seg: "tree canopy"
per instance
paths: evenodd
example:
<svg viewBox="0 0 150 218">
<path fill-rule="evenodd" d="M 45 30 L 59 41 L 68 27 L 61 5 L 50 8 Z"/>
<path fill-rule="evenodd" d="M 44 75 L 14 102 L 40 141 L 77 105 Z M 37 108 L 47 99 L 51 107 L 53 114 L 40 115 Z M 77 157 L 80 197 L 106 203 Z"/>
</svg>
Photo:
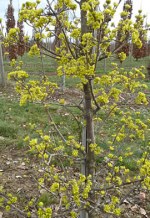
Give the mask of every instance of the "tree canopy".
<svg viewBox="0 0 150 218">
<path fill-rule="evenodd" d="M 120 207 L 125 196 L 123 190 L 126 186 L 131 185 L 132 189 L 134 185 L 139 184 L 144 188 L 150 188 L 150 168 L 148 136 L 149 130 L 149 119 L 142 121 L 140 117 L 140 108 L 147 107 L 149 103 L 145 91 L 147 88 L 146 84 L 141 80 L 145 78 L 143 71 L 143 67 L 135 68 L 130 71 L 121 68 L 114 62 L 111 72 L 105 74 L 97 75 L 96 70 L 99 62 L 116 54 L 117 53 L 121 62 L 126 59 L 126 55 L 123 51 L 119 52 L 126 44 L 130 36 L 130 41 L 138 47 L 142 47 L 142 43 L 140 35 L 146 33 L 143 27 L 143 17 L 140 11 L 133 22 L 130 18 L 132 6 L 129 1 L 124 5 L 124 10 L 120 13 L 121 18 L 116 25 L 113 21 L 114 17 L 121 0 L 114 4 L 111 0 L 106 0 L 103 5 L 97 0 L 63 0 L 51 1 L 47 0 L 47 4 L 45 8 L 40 8 L 40 0 L 33 2 L 29 1 L 23 4 L 20 13 L 20 21 L 26 22 L 33 27 L 35 41 L 29 52 L 30 55 L 46 55 L 57 60 L 58 64 L 57 72 L 60 77 L 64 74 L 73 79 L 78 77 L 79 81 L 78 87 L 83 96 L 82 102 L 77 100 L 72 104 L 68 104 L 62 99 L 57 103 L 63 107 L 75 107 L 80 111 L 81 119 L 80 124 L 82 128 L 83 139 L 79 138 L 76 134 L 72 135 L 68 134 L 64 136 L 55 124 L 57 135 L 54 141 L 52 134 L 45 134 L 44 130 L 32 126 L 37 136 L 31 139 L 29 135 L 24 139 L 29 145 L 31 151 L 37 152 L 40 160 L 44 169 L 44 174 L 39 179 L 39 186 L 49 191 L 53 199 L 52 203 L 46 208 L 43 202 L 39 202 L 35 214 L 39 217 L 70 217 L 74 218 L 79 216 L 84 218 L 88 215 L 91 218 L 107 213 L 120 216 L 122 212 Z M 49 97 L 59 90 L 58 85 L 52 82 L 46 76 L 42 77 L 40 81 L 33 80 L 29 80 L 29 74 L 18 68 L 14 71 L 9 73 L 9 78 L 17 81 L 16 85 L 16 89 L 20 96 L 20 104 L 23 105 L 27 102 L 37 102 L 43 104 L 48 116 L 53 124 L 50 114 L 50 106 Z M 47 49 L 43 42 L 48 37 L 55 39 L 58 43 L 51 49 Z M 133 176 L 125 162 L 130 157 L 137 167 L 136 172 Z M 7 40 L 11 39 L 18 34 L 17 29 L 10 29 Z M 112 52 L 110 46 L 112 42 L 116 40 L 118 33 L 121 33 L 118 39 L 119 42 Z M 136 159 L 134 151 L 134 147 L 138 146 L 141 152 L 141 157 Z M 27 211 L 27 216 L 32 217 L 28 204 Z M 56 173 L 56 169 L 59 165 L 60 171 Z M 63 166 L 66 159 L 67 167 Z M 139 145 L 136 145 L 137 138 Z M 141 145 L 145 143 L 145 148 Z"/>
</svg>

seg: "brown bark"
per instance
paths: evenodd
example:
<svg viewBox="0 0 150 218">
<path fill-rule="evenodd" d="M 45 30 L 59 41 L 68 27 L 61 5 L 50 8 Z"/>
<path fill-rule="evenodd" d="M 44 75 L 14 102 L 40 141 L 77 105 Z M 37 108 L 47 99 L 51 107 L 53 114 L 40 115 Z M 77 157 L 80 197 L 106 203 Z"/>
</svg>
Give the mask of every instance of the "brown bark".
<svg viewBox="0 0 150 218">
<path fill-rule="evenodd" d="M 85 113 L 84 116 L 86 124 L 86 176 L 90 175 L 94 176 L 95 170 L 95 162 L 94 153 L 90 148 L 90 144 L 94 143 L 94 130 L 93 117 L 92 100 L 91 92 L 90 88 L 89 83 L 83 85 L 84 91 L 84 96 L 85 104 L 84 109 Z"/>
</svg>

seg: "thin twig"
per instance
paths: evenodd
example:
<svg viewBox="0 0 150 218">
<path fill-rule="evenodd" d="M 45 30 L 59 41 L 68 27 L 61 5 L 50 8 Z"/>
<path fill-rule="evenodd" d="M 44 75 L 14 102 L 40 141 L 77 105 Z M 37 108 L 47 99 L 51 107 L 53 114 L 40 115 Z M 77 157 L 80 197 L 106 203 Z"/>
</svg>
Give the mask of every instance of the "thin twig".
<svg viewBox="0 0 150 218">
<path fill-rule="evenodd" d="M 45 108 L 49 118 L 50 122 L 52 122 L 54 126 L 55 129 L 63 141 L 66 143 L 66 140 L 63 136 L 59 130 L 57 126 L 53 120 L 47 108 Z"/>
<path fill-rule="evenodd" d="M 111 190 L 115 188 L 117 188 L 129 185 L 136 183 L 140 183 L 144 181 L 144 179 L 139 179 L 141 180 L 137 180 L 129 182 L 122 183 L 122 184 L 117 186 L 113 185 L 109 187 L 105 188 L 94 188 L 91 190 L 96 192 L 103 191 L 105 189 L 106 191 Z"/>
<path fill-rule="evenodd" d="M 48 0 L 47 1 L 48 5 L 50 10 L 51 10 L 57 21 L 58 22 L 63 33 L 65 38 L 65 41 L 69 50 L 71 54 L 74 59 L 76 58 L 74 54 L 73 55 L 73 51 L 72 51 L 70 46 L 69 43 L 67 36 L 61 24 L 61 22 L 58 17 L 56 12 L 55 12 L 51 6 L 51 5 Z"/>
</svg>

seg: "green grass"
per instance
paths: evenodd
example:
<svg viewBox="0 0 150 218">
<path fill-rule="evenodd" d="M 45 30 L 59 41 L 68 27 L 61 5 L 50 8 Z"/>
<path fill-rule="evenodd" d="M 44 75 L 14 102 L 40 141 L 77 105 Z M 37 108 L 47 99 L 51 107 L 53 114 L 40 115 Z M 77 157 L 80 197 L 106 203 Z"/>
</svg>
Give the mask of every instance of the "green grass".
<svg viewBox="0 0 150 218">
<path fill-rule="evenodd" d="M 23 136 L 26 131 L 26 124 L 27 122 L 31 122 L 33 121 L 33 117 L 31 115 L 33 112 L 35 115 L 34 122 L 40 122 L 39 109 L 39 108 L 34 107 L 30 108 L 29 106 L 21 107 L 19 106 L 19 102 L 14 101 L 16 100 L 12 100 L 5 98 L 1 98 L 0 101 L 0 115 L 1 113 L 0 120 L 0 136 L 4 138 L 4 140 L 8 140 L 14 142 L 15 139 L 16 143 L 21 144 L 23 141 Z M 30 113 L 28 113 L 29 111 L 30 109 Z"/>
<path fill-rule="evenodd" d="M 55 203 L 55 204 L 59 202 L 56 200 L 57 199 L 53 197 L 55 196 L 50 193 L 46 193 L 46 192 L 42 194 L 41 195 L 38 201 L 38 202 L 42 202 L 46 208 L 47 207 L 50 205 Z"/>
<path fill-rule="evenodd" d="M 112 57 L 102 61 L 98 62 L 97 71 L 97 73 L 104 73 L 110 71 L 112 68 L 111 63 L 113 62 L 118 63 L 119 66 L 124 68 L 128 70 L 132 68 L 133 67 L 139 67 L 142 65 L 146 67 L 147 67 L 150 62 L 150 57 L 148 56 L 147 56 L 136 61 L 133 57 L 127 57 L 127 59 L 121 64 L 117 58 L 116 57 Z M 23 70 L 24 70 L 30 73 L 42 73 L 43 69 L 42 70 L 42 65 L 41 58 L 37 56 L 32 57 L 27 54 L 26 54 L 22 57 L 20 57 L 19 56 L 18 61 L 23 61 Z M 57 62 L 53 59 L 47 56 L 44 56 L 43 58 L 43 62 L 44 72 L 49 73 L 49 75 L 52 73 L 56 73 L 57 66 Z M 9 64 L 9 61 L 5 59 L 4 61 L 4 65 L 6 72 L 8 72 L 12 69 L 11 68 Z"/>
<path fill-rule="evenodd" d="M 22 57 L 20 57 L 16 60 L 19 61 L 23 61 L 23 70 L 27 71 L 29 73 L 41 73 L 43 72 L 41 58 L 37 56 L 32 57 L 27 54 L 26 54 Z M 56 72 L 57 64 L 55 60 L 46 56 L 47 57 L 43 57 L 43 61 L 44 71 L 48 73 L 52 73 Z M 4 67 L 6 71 L 7 72 L 11 71 L 11 67 L 8 60 L 5 59 L 4 62 Z"/>
<path fill-rule="evenodd" d="M 131 68 L 143 66 L 145 66 L 146 69 L 147 67 L 150 62 L 150 57 L 148 56 L 143 58 L 142 58 L 137 61 L 132 57 L 127 57 L 127 59 L 121 64 L 117 58 L 113 57 L 109 58 L 98 63 L 97 70 L 97 74 L 101 74 L 109 72 L 112 68 L 112 67 L 111 63 L 115 62 L 116 63 L 121 67 L 127 70 L 131 70 Z M 145 71 L 146 73 L 146 70 Z"/>
<path fill-rule="evenodd" d="M 42 69 L 42 65 L 41 58 L 37 56 L 32 57 L 27 54 L 26 54 L 21 58 L 19 57 L 18 61 L 22 60 L 24 64 L 23 65 L 23 70 L 24 70 L 30 74 L 30 79 L 35 79 L 39 80 L 43 74 L 43 70 L 44 70 L 44 74 L 48 76 L 50 81 L 55 82 L 60 86 L 62 85 L 62 77 L 55 75 L 57 71 L 57 64 L 55 60 L 47 56 L 43 57 L 43 63 L 44 69 Z M 119 66 L 125 68 L 125 70 L 129 71 L 132 67 L 139 67 L 143 65 L 146 68 L 150 62 L 150 57 L 141 58 L 137 62 L 133 57 L 129 57 L 121 64 L 116 57 L 112 57 L 105 60 L 100 61 L 97 66 L 96 73 L 97 75 L 101 75 L 105 73 L 107 73 L 112 70 L 112 66 L 111 63 L 113 62 L 118 63 Z M 76 88 L 76 86 L 80 80 L 78 78 L 66 77 L 65 82 L 65 87 L 70 88 Z M 4 60 L 4 65 L 6 73 L 11 71 L 12 69 L 11 68 L 8 60 Z M 147 70 L 145 68 L 145 74 L 147 74 Z"/>
<path fill-rule="evenodd" d="M 2 121 L 1 119 L 0 124 L 0 135 L 3 137 L 12 137 L 10 138 L 15 139 L 17 137 L 18 129 L 16 125 L 9 123 L 5 121 Z"/>
<path fill-rule="evenodd" d="M 33 104 L 31 103 L 24 106 L 20 107 L 19 102 L 15 100 L 15 98 L 2 97 L 1 99 L 0 97 L 0 115 L 1 113 L 0 120 L 0 145 L 5 144 L 14 143 L 14 142 L 19 145 L 23 145 L 24 144 L 23 139 L 25 136 L 31 133 L 31 131 L 28 127 L 29 123 L 33 123 L 36 124 L 37 128 L 44 130 L 47 134 L 50 131 L 52 131 L 54 135 L 58 135 L 53 126 L 48 120 L 48 117 L 42 105 L 37 104 Z M 70 132 L 71 135 L 72 133 L 76 131 L 78 135 L 78 128 L 79 128 L 76 122 L 77 121 L 73 121 L 73 117 L 67 113 L 65 109 L 54 104 L 55 105 L 51 105 L 50 112 L 51 115 L 54 121 L 59 127 L 64 137 Z M 79 113 L 78 109 L 73 108 L 72 110 L 74 113 L 79 114 Z M 72 127 L 70 129 L 70 123 L 72 123 Z M 4 141 L 8 143 L 3 143 Z"/>
</svg>

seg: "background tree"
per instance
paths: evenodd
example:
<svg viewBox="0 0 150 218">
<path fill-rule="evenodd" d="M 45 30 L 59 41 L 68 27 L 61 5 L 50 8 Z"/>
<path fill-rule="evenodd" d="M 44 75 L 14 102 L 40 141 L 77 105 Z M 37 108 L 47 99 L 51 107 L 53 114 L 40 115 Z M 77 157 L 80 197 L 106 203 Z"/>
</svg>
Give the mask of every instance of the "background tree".
<svg viewBox="0 0 150 218">
<path fill-rule="evenodd" d="M 147 44 L 146 40 L 142 40 L 142 47 L 140 49 L 136 46 L 134 44 L 132 52 L 133 57 L 137 60 L 139 59 L 147 56 Z"/>
<path fill-rule="evenodd" d="M 15 23 L 14 10 L 12 3 L 12 0 L 10 0 L 10 4 L 9 2 L 6 14 L 6 31 L 8 35 L 10 29 L 15 27 Z M 13 42 L 9 44 L 8 51 L 9 55 L 8 55 L 10 60 L 18 58 L 17 57 L 17 47 L 16 43 Z"/>
<path fill-rule="evenodd" d="M 146 27 L 144 27 L 144 20 L 141 13 L 143 12 L 140 10 L 139 9 L 139 14 L 137 16 L 137 22 L 141 22 L 141 26 L 142 24 L 143 28 L 142 27 L 139 33 L 139 37 L 142 43 L 142 47 L 140 48 L 139 48 L 135 45 L 133 45 L 133 49 L 132 53 L 133 57 L 137 60 L 140 58 L 147 56 L 147 37 L 145 33 L 146 29 Z"/>
<path fill-rule="evenodd" d="M 149 39 L 147 45 L 148 43 L 148 56 L 150 56 L 150 41 Z"/>
<path fill-rule="evenodd" d="M 61 43 L 61 39 L 60 41 L 59 36 L 61 34 L 62 30 L 61 29 L 61 25 L 59 21 L 57 21 L 55 26 L 54 35 L 54 41 L 52 43 L 51 48 L 54 52 L 56 48 L 59 47 L 60 47 Z M 59 13 L 58 14 L 63 10 L 61 9 L 57 9 L 59 10 L 55 13 Z"/>
<path fill-rule="evenodd" d="M 24 52 L 25 54 L 25 49 L 24 34 L 24 29 L 23 22 L 18 20 L 17 25 L 17 26 L 19 29 L 18 39 L 17 48 L 17 53 L 19 56 L 23 56 Z"/>
<path fill-rule="evenodd" d="M 118 32 L 117 31 L 116 42 L 116 47 L 121 47 L 121 49 L 119 49 L 118 54 L 121 52 L 123 52 L 127 55 L 125 56 L 129 56 L 130 48 L 131 42 L 130 44 L 130 39 L 131 37 L 129 33 L 128 34 L 128 30 L 125 34 L 125 37 L 124 35 L 123 37 L 121 30 L 120 32 L 120 28 Z M 122 25 L 122 21 L 127 19 L 130 20 L 132 16 L 133 5 L 132 0 L 125 0 L 123 7 L 123 12 L 121 14 L 121 20 L 119 25 Z M 126 43 L 124 44 L 123 45 L 122 41 L 124 37 L 126 38 Z"/>
<path fill-rule="evenodd" d="M 139 162 L 132 157 L 138 167 L 136 173 L 133 177 L 128 167 L 124 165 L 125 158 L 132 156 L 133 142 L 136 144 L 137 136 L 140 140 L 141 145 L 147 142 L 148 121 L 145 123 L 140 120 L 139 113 L 136 113 L 136 106 L 133 111 L 133 105 L 143 106 L 148 105 L 148 101 L 142 89 L 147 87 L 139 82 L 144 76 L 141 68 L 127 72 L 114 63 L 110 73 L 96 76 L 96 68 L 99 62 L 117 53 L 128 41 L 129 35 L 132 42 L 139 47 L 143 46 L 138 34 L 142 29 L 141 22 L 138 22 L 138 16 L 134 23 L 129 17 L 130 4 L 125 6 L 125 10 L 121 14 L 121 19 L 118 25 L 112 27 L 112 21 L 117 10 L 119 4 L 113 3 L 109 0 L 106 0 L 103 6 L 103 10 L 97 10 L 102 7 L 98 0 L 86 0 L 76 1 L 70 0 L 64 1 L 60 0 L 51 2 L 47 0 L 47 5 L 45 9 L 39 8 L 39 1 L 23 3 L 20 13 L 20 19 L 30 24 L 35 30 L 35 44 L 30 48 L 29 55 L 40 55 L 41 52 L 48 56 L 58 60 L 58 67 L 57 71 L 59 76 L 65 74 L 72 79 L 77 78 L 79 82 L 78 85 L 82 94 L 82 98 L 68 104 L 64 99 L 58 99 L 57 104 L 64 108 L 76 108 L 80 116 L 79 126 L 85 127 L 84 141 L 74 131 L 72 136 L 69 130 L 64 136 L 53 120 L 50 113 L 51 102 L 48 101 L 54 93 L 59 91 L 56 85 L 44 76 L 41 81 L 25 80 L 30 76 L 25 72 L 20 70 L 9 73 L 9 78 L 17 80 L 16 89 L 20 95 L 20 104 L 22 105 L 28 102 L 40 102 L 47 113 L 50 123 L 50 127 L 52 124 L 57 132 L 56 138 L 49 130 L 46 135 L 45 130 L 35 128 L 35 138 L 27 136 L 25 140 L 29 145 L 31 150 L 36 153 L 41 161 L 42 168 L 44 172 L 39 180 L 39 186 L 50 192 L 52 201 L 47 208 L 42 201 L 38 202 L 37 209 L 34 213 L 40 217 L 79 217 L 77 216 L 93 218 L 106 213 L 121 216 L 121 210 L 120 205 L 125 197 L 123 189 L 128 185 L 132 186 L 130 190 L 134 190 L 137 184 L 149 187 L 149 152 L 145 151 Z M 57 23 L 61 29 L 59 36 L 62 45 L 56 46 L 55 51 L 49 50 L 41 43 L 45 37 L 53 35 L 52 27 Z M 115 40 L 118 32 L 122 32 L 121 43 L 112 51 L 110 51 L 110 43 Z M 71 21 L 66 14 L 66 10 L 70 11 L 77 16 Z M 122 51 L 119 55 L 120 61 L 124 61 L 126 57 Z M 25 207 L 29 214 L 31 217 L 29 207 Z M 80 14 L 75 12 L 78 7 Z M 76 115 L 74 117 L 75 122 L 77 122 Z M 110 129 L 111 122 L 114 125 Z M 102 150 L 102 144 L 106 146 Z M 59 172 L 55 172 L 59 167 Z M 10 38 L 13 32 L 10 32 Z M 62 7 L 61 11 L 57 10 Z"/>
</svg>

